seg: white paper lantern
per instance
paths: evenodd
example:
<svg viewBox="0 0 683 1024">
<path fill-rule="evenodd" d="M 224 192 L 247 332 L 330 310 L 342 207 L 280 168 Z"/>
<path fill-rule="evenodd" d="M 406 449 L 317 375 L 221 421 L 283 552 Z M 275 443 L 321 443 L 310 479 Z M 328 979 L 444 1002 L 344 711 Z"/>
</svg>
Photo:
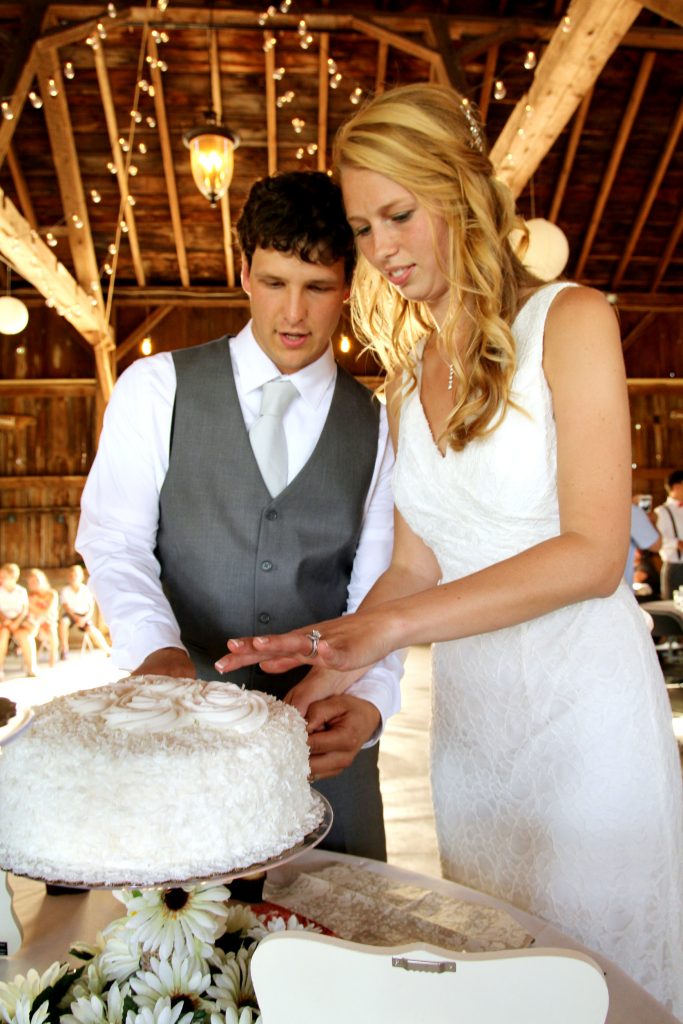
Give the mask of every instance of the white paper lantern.
<svg viewBox="0 0 683 1024">
<path fill-rule="evenodd" d="M 9 296 L 2 296 L 0 299 L 0 332 L 9 335 L 17 334 L 24 330 L 28 322 L 29 315 L 27 306 L 19 299 Z"/>
<path fill-rule="evenodd" d="M 569 245 L 564 232 L 556 225 L 543 218 L 533 218 L 525 222 L 530 235 L 528 247 L 522 258 L 523 265 L 538 278 L 545 282 L 554 280 L 561 274 L 567 263 L 569 255 Z M 509 235 L 513 248 L 517 249 L 522 236 L 520 231 L 516 230 Z"/>
</svg>

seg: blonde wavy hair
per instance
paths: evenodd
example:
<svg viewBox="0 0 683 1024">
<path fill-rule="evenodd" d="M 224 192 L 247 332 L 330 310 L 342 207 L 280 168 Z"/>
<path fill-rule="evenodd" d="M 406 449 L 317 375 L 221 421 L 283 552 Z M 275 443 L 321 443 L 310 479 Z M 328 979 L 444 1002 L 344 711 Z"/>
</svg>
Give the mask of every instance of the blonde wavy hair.
<svg viewBox="0 0 683 1024">
<path fill-rule="evenodd" d="M 484 146 L 483 135 L 466 100 L 452 89 L 435 85 L 419 84 L 395 88 L 373 98 L 339 129 L 334 145 L 334 163 L 338 174 L 346 167 L 374 171 L 390 178 L 413 194 L 433 218 L 442 218 L 448 229 L 448 250 L 437 254 L 450 286 L 449 306 L 444 322 L 438 329 L 440 352 L 454 370 L 456 400 L 443 434 L 451 448 L 461 451 L 469 441 L 495 430 L 512 401 L 509 393 L 516 364 L 515 345 L 510 326 L 519 308 L 521 290 L 540 283 L 524 269 L 509 243 L 510 232 L 516 227 L 528 238 L 523 221 L 516 214 L 512 194 L 495 176 Z M 352 293 L 351 316 L 357 334 L 385 367 L 389 380 L 408 371 L 408 386 L 402 397 L 415 387 L 416 346 L 437 327 L 425 304 L 406 299 L 359 253 Z M 472 323 L 462 358 L 457 347 L 459 318 L 464 310 Z"/>
</svg>

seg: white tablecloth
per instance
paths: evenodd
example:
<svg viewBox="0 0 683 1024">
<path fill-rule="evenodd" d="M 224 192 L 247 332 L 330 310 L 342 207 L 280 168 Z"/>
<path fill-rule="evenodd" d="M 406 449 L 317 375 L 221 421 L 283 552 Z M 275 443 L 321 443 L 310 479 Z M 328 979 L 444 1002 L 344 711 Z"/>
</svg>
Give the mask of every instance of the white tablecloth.
<svg viewBox="0 0 683 1024">
<path fill-rule="evenodd" d="M 606 1024 L 679 1024 L 674 1017 L 610 961 L 573 941 L 545 922 L 500 901 L 442 879 L 432 878 L 377 862 L 314 850 L 271 872 L 268 879 L 278 886 L 294 880 L 298 874 L 338 862 L 365 872 L 374 872 L 398 882 L 428 889 L 452 898 L 499 908 L 508 912 L 534 939 L 535 947 L 578 949 L 590 955 L 604 969 L 610 996 L 610 1006 Z M 94 891 L 81 895 L 46 896 L 44 884 L 9 875 L 9 881 L 14 893 L 14 909 L 24 931 L 24 942 L 18 953 L 11 957 L 0 957 L 0 980 L 9 980 L 19 973 L 24 974 L 31 966 L 42 971 L 55 960 L 65 958 L 70 943 L 78 940 L 89 942 L 106 923 L 122 914 L 123 908 L 108 891 Z"/>
</svg>

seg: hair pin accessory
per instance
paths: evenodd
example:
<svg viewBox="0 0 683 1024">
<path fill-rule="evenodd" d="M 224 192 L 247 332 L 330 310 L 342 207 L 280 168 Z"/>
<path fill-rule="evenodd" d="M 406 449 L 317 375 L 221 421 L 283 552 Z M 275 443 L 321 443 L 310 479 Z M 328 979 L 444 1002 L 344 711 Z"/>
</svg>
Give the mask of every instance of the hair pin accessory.
<svg viewBox="0 0 683 1024">
<path fill-rule="evenodd" d="M 484 144 L 482 131 L 478 121 L 473 111 L 470 101 L 465 96 L 461 100 L 461 105 L 470 131 L 471 139 L 471 146 L 479 152 L 483 152 L 484 148 Z"/>
</svg>

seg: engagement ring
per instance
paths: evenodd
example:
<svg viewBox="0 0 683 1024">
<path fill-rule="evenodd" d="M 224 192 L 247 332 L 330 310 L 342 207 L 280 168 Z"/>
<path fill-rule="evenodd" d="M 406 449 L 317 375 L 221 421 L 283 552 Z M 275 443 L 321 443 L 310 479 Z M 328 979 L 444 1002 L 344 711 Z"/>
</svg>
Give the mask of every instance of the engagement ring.
<svg viewBox="0 0 683 1024">
<path fill-rule="evenodd" d="M 312 631 L 306 634 L 307 638 L 311 640 L 311 649 L 307 656 L 311 658 L 317 656 L 319 642 L 322 637 L 321 633 L 318 630 L 314 629 Z"/>
</svg>

